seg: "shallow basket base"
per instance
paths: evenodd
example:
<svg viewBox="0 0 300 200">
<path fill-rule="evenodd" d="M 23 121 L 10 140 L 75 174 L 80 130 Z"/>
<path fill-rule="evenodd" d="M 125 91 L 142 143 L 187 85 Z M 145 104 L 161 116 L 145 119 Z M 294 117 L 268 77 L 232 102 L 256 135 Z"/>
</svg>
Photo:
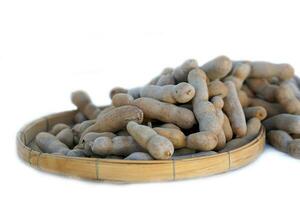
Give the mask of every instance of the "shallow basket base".
<svg viewBox="0 0 300 200">
<path fill-rule="evenodd" d="M 265 142 L 265 131 L 262 126 L 258 136 L 252 141 L 246 145 L 235 150 L 210 156 L 200 157 L 178 160 L 165 160 L 143 161 L 116 160 L 112 159 L 85 158 L 69 157 L 44 153 L 33 150 L 29 145 L 38 133 L 44 131 L 48 131 L 50 127 L 57 123 L 61 123 L 72 124 L 75 113 L 75 111 L 68 111 L 47 116 L 34 121 L 21 129 L 17 136 L 17 151 L 20 158 L 32 166 L 47 172 L 56 173 L 68 176 L 73 176 L 88 179 L 124 182 L 135 182 L 164 181 L 177 180 L 203 176 L 207 176 L 225 172 L 245 166 L 256 159 L 260 155 L 264 148 Z"/>
</svg>

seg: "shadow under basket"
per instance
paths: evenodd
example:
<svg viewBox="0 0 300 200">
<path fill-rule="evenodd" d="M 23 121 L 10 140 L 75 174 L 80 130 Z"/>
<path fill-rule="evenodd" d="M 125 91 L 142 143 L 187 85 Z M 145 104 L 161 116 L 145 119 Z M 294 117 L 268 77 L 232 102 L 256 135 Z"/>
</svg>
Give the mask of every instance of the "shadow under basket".
<svg viewBox="0 0 300 200">
<path fill-rule="evenodd" d="M 31 122 L 20 130 L 17 136 L 17 151 L 20 158 L 32 166 L 40 170 L 63 175 L 83 178 L 88 179 L 123 182 L 138 182 L 161 181 L 170 181 L 217 174 L 240 168 L 254 161 L 263 151 L 265 143 L 265 130 L 262 126 L 258 136 L 249 143 L 237 149 L 227 152 L 209 156 L 199 157 L 177 160 L 161 160 L 143 161 L 112 159 L 91 158 L 69 157 L 38 152 L 29 147 L 31 143 L 39 132 L 47 131 L 55 124 L 59 123 L 74 124 L 73 119 L 76 111 L 68 111 L 46 116 Z"/>
</svg>

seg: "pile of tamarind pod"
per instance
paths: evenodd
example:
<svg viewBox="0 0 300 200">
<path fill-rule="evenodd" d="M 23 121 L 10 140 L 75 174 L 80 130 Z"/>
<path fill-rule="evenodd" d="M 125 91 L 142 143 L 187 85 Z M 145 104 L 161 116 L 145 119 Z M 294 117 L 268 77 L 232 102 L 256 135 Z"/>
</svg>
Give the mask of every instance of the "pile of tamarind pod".
<svg viewBox="0 0 300 200">
<path fill-rule="evenodd" d="M 104 107 L 97 107 L 85 92 L 79 91 L 72 93 L 71 99 L 78 109 L 73 125 L 59 124 L 54 125 L 49 132 L 42 132 L 37 135 L 35 141 L 35 148 L 43 152 L 72 156 L 135 160 L 170 159 L 179 159 L 210 155 L 230 151 L 246 144 L 253 140 L 258 134 L 263 124 L 267 131 L 267 138 L 269 143 L 279 150 L 287 153 L 294 157 L 300 158 L 300 93 L 299 89 L 300 81 L 294 74 L 294 69 L 288 64 L 275 64 L 267 62 L 231 61 L 227 56 L 220 56 L 200 66 L 195 59 L 189 59 L 176 68 L 166 68 L 156 77 L 144 86 L 130 89 L 118 87 L 111 90 L 110 95 L 112 101 L 111 105 Z"/>
</svg>

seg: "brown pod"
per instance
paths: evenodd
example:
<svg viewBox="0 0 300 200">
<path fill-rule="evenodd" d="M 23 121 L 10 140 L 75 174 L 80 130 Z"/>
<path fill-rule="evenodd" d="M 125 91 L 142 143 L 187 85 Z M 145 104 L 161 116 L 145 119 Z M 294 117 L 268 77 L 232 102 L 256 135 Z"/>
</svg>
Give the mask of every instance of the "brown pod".
<svg viewBox="0 0 300 200">
<path fill-rule="evenodd" d="M 168 73 L 167 73 L 160 75 L 160 76 L 157 81 L 156 84 L 156 85 L 160 86 L 169 85 L 174 85 L 175 83 L 175 79 L 173 75 L 173 70 L 174 69 L 170 68 L 169 69 Z"/>
<path fill-rule="evenodd" d="M 89 157 L 89 153 L 82 149 L 73 149 L 69 151 L 66 155 L 66 156 L 73 157 Z"/>
<path fill-rule="evenodd" d="M 276 91 L 276 98 L 277 100 L 288 113 L 293 114 L 300 114 L 300 102 L 295 95 L 293 90 L 291 86 L 288 82 L 282 82 Z"/>
<path fill-rule="evenodd" d="M 250 101 L 250 106 L 260 106 L 265 108 L 267 112 L 267 116 L 269 117 L 273 117 L 274 116 L 285 112 L 284 108 L 279 104 L 277 103 L 271 103 L 261 99 L 257 98 L 251 98 Z"/>
<path fill-rule="evenodd" d="M 259 119 L 260 120 L 264 120 L 267 116 L 267 112 L 265 108 L 261 106 L 252 106 L 254 107 L 250 107 L 244 108 L 244 111 L 246 119 L 249 119 L 255 117 Z"/>
<path fill-rule="evenodd" d="M 224 133 L 226 140 L 226 142 L 230 141 L 233 137 L 233 133 L 230 122 L 226 114 L 224 113 L 222 114 L 224 114 L 223 118 L 224 116 L 224 120 L 223 127 Z"/>
<path fill-rule="evenodd" d="M 253 98 L 255 97 L 255 95 L 253 91 L 246 85 L 244 84 L 241 88 L 242 91 L 245 92 L 248 97 Z"/>
<path fill-rule="evenodd" d="M 188 148 L 184 147 L 186 148 L 183 148 L 175 150 L 173 155 L 172 158 L 176 156 L 180 156 L 192 154 L 196 153 L 196 150 Z"/>
<path fill-rule="evenodd" d="M 290 155 L 295 158 L 300 159 L 300 139 L 295 139 L 289 143 L 288 147 L 288 151 L 289 155 Z"/>
<path fill-rule="evenodd" d="M 129 89 L 125 89 L 121 87 L 117 87 L 113 88 L 110 92 L 110 98 L 112 99 L 114 95 L 122 93 L 127 94 L 128 94 L 134 98 L 135 99 L 140 97 L 140 89 L 142 88 L 138 87 Z"/>
<path fill-rule="evenodd" d="M 74 144 L 74 135 L 71 128 L 66 128 L 62 130 L 55 136 L 63 143 L 66 144 L 69 148 L 73 148 Z"/>
<path fill-rule="evenodd" d="M 264 78 L 277 77 L 282 80 L 286 80 L 291 79 L 294 75 L 294 70 L 292 66 L 288 64 L 275 64 L 267 62 L 259 61 L 257 62 L 251 62 L 251 71 L 249 77 L 252 78 Z"/>
<path fill-rule="evenodd" d="M 164 128 L 156 127 L 152 129 L 160 135 L 165 137 L 171 141 L 174 146 L 175 150 L 176 149 L 182 148 L 186 146 L 186 137 L 182 131 L 177 129 L 169 128 Z"/>
<path fill-rule="evenodd" d="M 193 112 L 185 108 L 182 108 L 178 106 L 172 104 L 161 102 L 157 100 L 151 98 L 143 97 L 142 97 L 135 100 L 134 100 L 133 104 L 142 110 L 144 114 L 145 118 L 152 119 L 160 120 L 160 121 L 168 123 L 173 123 L 180 127 L 184 129 L 188 129 L 192 127 L 196 122 Z"/>
<path fill-rule="evenodd" d="M 170 123 L 166 123 L 164 124 L 163 124 L 159 127 L 164 128 L 176 129 L 180 130 L 180 128 L 174 124 Z"/>
<path fill-rule="evenodd" d="M 123 156 L 127 156 L 131 154 L 131 153 L 145 151 L 141 146 L 136 143 L 132 136 L 117 136 L 113 138 L 112 137 L 112 142 L 113 146 L 111 154 L 116 155 Z"/>
<path fill-rule="evenodd" d="M 228 92 L 228 88 L 227 87 L 222 81 L 218 80 L 214 80 L 214 81 L 208 83 L 208 87 L 209 97 L 219 96 L 223 97 L 223 98 L 227 96 Z"/>
<path fill-rule="evenodd" d="M 287 153 L 288 151 L 288 147 L 289 143 L 294 139 L 286 132 L 281 130 L 272 130 L 268 132 L 267 133 L 267 139 L 268 143 L 280 151 Z"/>
<path fill-rule="evenodd" d="M 71 99 L 74 105 L 76 105 L 80 112 L 81 112 L 89 119 L 95 119 L 100 112 L 101 111 L 98 107 L 93 104 L 90 98 L 86 92 L 82 91 L 76 91 L 71 94 Z"/>
<path fill-rule="evenodd" d="M 246 84 L 247 82 L 247 85 L 256 95 L 257 96 L 265 100 L 270 102 L 274 102 L 276 99 L 276 92 L 278 89 L 278 87 L 279 86 L 270 84 L 266 79 L 255 79 L 251 78 L 253 79 L 247 79 Z"/>
<path fill-rule="evenodd" d="M 147 149 L 150 154 L 156 159 L 168 159 L 173 155 L 174 151 L 174 147 L 172 143 L 165 137 L 158 135 L 152 128 L 142 125 L 140 125 L 133 121 L 130 121 L 127 125 L 127 130 L 139 145 L 145 149 Z"/>
<path fill-rule="evenodd" d="M 230 59 L 228 57 L 224 56 L 220 56 L 208 62 L 201 67 L 202 70 L 205 71 L 209 79 L 209 80 L 214 81 L 212 80 L 220 79 L 224 77 L 231 71 L 232 67 L 232 63 Z"/>
<path fill-rule="evenodd" d="M 216 115 L 220 124 L 222 128 L 224 124 L 224 114 L 222 110 L 223 106 L 224 106 L 224 102 L 221 96 L 214 96 L 211 100 L 216 110 Z M 226 142 L 226 136 L 224 132 L 224 129 L 221 129 L 223 130 L 217 132 L 218 142 L 216 149 L 216 150 L 221 149 L 225 146 Z"/>
<path fill-rule="evenodd" d="M 45 132 L 40 132 L 36 137 L 35 141 L 39 148 L 45 153 L 56 153 L 64 155 L 65 155 L 71 150 L 65 144 L 59 141 L 56 137 L 49 133 Z"/>
<path fill-rule="evenodd" d="M 263 121 L 263 123 L 264 127 L 268 130 L 281 130 L 285 131 L 289 133 L 298 134 L 300 134 L 300 117 L 299 115 L 285 114 L 281 114 L 274 116 Z"/>
<path fill-rule="evenodd" d="M 150 154 L 143 152 L 135 152 L 131 154 L 125 158 L 123 159 L 126 160 L 153 160 L 153 158 Z"/>
<path fill-rule="evenodd" d="M 184 82 L 176 85 L 167 85 L 161 86 L 153 85 L 149 85 L 142 88 L 140 93 L 141 97 L 147 97 L 151 98 L 168 103 L 174 103 L 172 104 L 179 103 L 186 103 L 190 101 L 194 96 L 195 94 L 195 90 L 192 85 Z"/>
<path fill-rule="evenodd" d="M 209 150 L 215 149 L 218 143 L 218 139 L 217 135 L 208 131 L 201 131 L 203 132 L 194 133 L 187 136 L 187 147 L 193 149 L 195 149 L 201 151 L 211 151 Z"/>
<path fill-rule="evenodd" d="M 183 82 L 187 82 L 188 73 L 192 70 L 196 68 L 198 68 L 198 64 L 196 60 L 192 59 L 188 59 L 190 60 L 187 60 L 181 65 L 175 68 L 173 74 L 175 79 L 178 83 Z"/>
<path fill-rule="evenodd" d="M 228 117 L 230 121 L 230 123 L 232 127 L 233 132 L 235 133 L 237 137 L 242 137 L 246 135 L 247 129 L 246 121 L 242 106 L 239 100 L 235 85 L 230 81 L 228 81 L 224 83 L 227 85 L 228 89 L 228 94 L 226 98 L 224 98 L 224 107 L 223 109 Z"/>
<path fill-rule="evenodd" d="M 147 85 L 157 85 L 161 77 L 163 77 L 165 75 L 171 74 L 173 73 L 173 69 L 171 68 L 165 68 L 160 74 L 152 79 Z"/>
<path fill-rule="evenodd" d="M 54 134 L 52 135 L 57 135 L 58 133 L 64 129 L 69 128 L 71 127 L 63 123 L 57 123 L 59 124 L 55 124 L 50 130 L 49 133 Z"/>
<path fill-rule="evenodd" d="M 245 62 L 240 62 L 235 61 L 233 64 L 232 70 L 229 76 L 228 76 L 223 80 L 226 81 L 232 81 L 235 85 L 237 90 L 239 90 L 241 89 L 244 82 L 249 75 L 250 73 L 251 67 L 249 63 Z"/>
<path fill-rule="evenodd" d="M 112 98 L 112 105 L 116 107 L 119 107 L 125 105 L 131 105 L 134 99 L 133 97 L 127 94 L 123 93 L 118 93 L 120 94 L 115 94 Z"/>
<path fill-rule="evenodd" d="M 251 118 L 247 121 L 247 132 L 246 137 L 248 137 L 248 139 L 252 140 L 254 138 L 258 135 L 262 125 L 261 122 L 261 120 L 255 117 Z"/>
<path fill-rule="evenodd" d="M 107 137 L 112 138 L 117 136 L 114 133 L 110 132 L 100 132 L 102 133 L 96 132 L 90 132 L 86 134 L 80 139 L 79 144 L 82 143 L 92 142 L 93 141 L 99 137 Z"/>
<path fill-rule="evenodd" d="M 81 123 L 87 120 L 87 119 L 84 115 L 84 114 L 79 111 L 79 112 L 76 113 L 74 117 L 75 124 L 76 123 Z"/>
<path fill-rule="evenodd" d="M 237 92 L 240 103 L 243 108 L 248 107 L 250 105 L 251 101 L 248 96 L 246 92 L 242 90 L 238 90 Z"/>
<path fill-rule="evenodd" d="M 142 110 L 134 106 L 129 105 L 127 106 L 123 106 L 115 108 L 103 114 L 100 113 L 97 119 L 95 124 L 89 127 L 85 130 L 83 134 L 85 134 L 89 132 L 116 132 L 122 129 L 124 129 L 129 121 L 135 121 L 139 123 L 142 123 L 143 119 L 143 114 Z"/>
</svg>

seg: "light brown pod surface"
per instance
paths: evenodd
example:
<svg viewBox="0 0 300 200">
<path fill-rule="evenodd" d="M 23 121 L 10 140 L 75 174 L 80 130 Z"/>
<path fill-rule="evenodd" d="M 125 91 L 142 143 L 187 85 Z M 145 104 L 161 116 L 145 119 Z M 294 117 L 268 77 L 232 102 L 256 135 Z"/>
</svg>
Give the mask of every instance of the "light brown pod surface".
<svg viewBox="0 0 300 200">
<path fill-rule="evenodd" d="M 300 139 L 296 139 L 292 141 L 291 141 L 288 146 L 288 151 L 289 155 L 290 155 L 295 158 L 300 159 Z"/>
<path fill-rule="evenodd" d="M 61 154 L 66 155 L 70 150 L 65 144 L 59 141 L 56 137 L 49 133 L 45 132 L 40 132 L 36 137 L 36 143 L 41 150 L 45 153 L 57 153 Z"/>
<path fill-rule="evenodd" d="M 196 153 L 196 150 L 188 148 L 185 147 L 185 148 L 178 149 L 174 151 L 174 153 L 172 157 L 179 156 L 187 155 Z"/>
<path fill-rule="evenodd" d="M 246 84 L 247 82 L 247 85 L 256 95 L 257 96 L 265 100 L 270 102 L 274 102 L 276 99 L 276 92 L 279 86 L 270 84 L 266 79 L 255 79 L 251 78 L 253 79 L 247 79 Z"/>
<path fill-rule="evenodd" d="M 113 138 L 112 139 L 112 144 L 113 146 L 111 154 L 116 155 L 123 156 L 127 156 L 132 153 L 136 152 L 145 151 L 145 150 L 141 148 L 141 146 L 137 144 L 133 138 L 134 137 L 128 136 L 117 136 Z"/>
<path fill-rule="evenodd" d="M 249 76 L 251 68 L 250 64 L 246 62 L 239 62 L 235 61 L 234 63 L 233 61 L 233 66 L 230 75 L 225 78 L 224 81 L 232 81 L 235 85 L 237 90 L 240 90 L 246 78 Z"/>
<path fill-rule="evenodd" d="M 172 143 L 166 138 L 157 134 L 152 128 L 142 125 L 140 125 L 133 121 L 130 121 L 127 125 L 127 130 L 139 145 L 148 150 L 149 153 L 156 159 L 168 159 L 173 155 L 174 151 L 174 147 Z"/>
<path fill-rule="evenodd" d="M 163 128 L 167 128 L 176 129 L 180 130 L 180 128 L 174 124 L 170 123 L 167 123 L 163 124 L 159 127 Z"/>
<path fill-rule="evenodd" d="M 148 153 L 142 152 L 135 152 L 131 154 L 125 158 L 123 159 L 128 160 L 153 160 L 153 158 Z"/>
<path fill-rule="evenodd" d="M 178 129 L 168 128 L 163 128 L 157 127 L 152 129 L 160 135 L 165 137 L 171 141 L 174 146 L 175 150 L 176 149 L 182 148 L 186 146 L 186 137 L 182 131 Z"/>
<path fill-rule="evenodd" d="M 193 112 L 185 108 L 180 107 L 172 104 L 161 102 L 157 100 L 150 98 L 144 97 L 140 97 L 142 98 L 135 99 L 133 104 L 142 110 L 144 114 L 145 118 L 154 119 L 160 120 L 160 121 L 168 123 L 173 123 L 184 129 L 188 129 L 192 127 L 196 122 Z"/>
<path fill-rule="evenodd" d="M 169 85 L 174 85 L 175 83 L 175 79 L 173 75 L 173 70 L 174 69 L 170 68 L 168 73 L 167 73 L 160 75 L 160 76 L 157 81 L 156 84 L 156 85 L 160 86 Z"/>
<path fill-rule="evenodd" d="M 119 94 L 115 94 L 112 98 L 112 105 L 116 107 L 119 107 L 124 105 L 128 105 L 132 104 L 132 103 L 134 99 L 133 97 L 127 94 L 123 93 L 117 93 Z"/>
<path fill-rule="evenodd" d="M 85 150 L 79 149 L 73 149 L 69 151 L 66 155 L 66 156 L 73 157 L 88 157 L 89 155 Z"/>
<path fill-rule="evenodd" d="M 117 87 L 113 88 L 110 92 L 110 98 L 112 99 L 114 95 L 122 93 L 127 94 L 128 94 L 134 98 L 135 99 L 140 97 L 140 89 L 142 88 L 138 87 L 129 89 L 125 89 L 121 87 Z"/>
<path fill-rule="evenodd" d="M 279 104 L 277 103 L 271 103 L 261 99 L 257 98 L 251 98 L 250 101 L 250 106 L 260 106 L 265 108 L 267 112 L 267 116 L 269 117 L 273 117 L 274 116 L 285 112 L 284 108 Z"/>
<path fill-rule="evenodd" d="M 288 153 L 288 147 L 289 143 L 294 139 L 286 132 L 281 130 L 272 130 L 268 132 L 267 133 L 267 141 L 274 147 L 280 151 Z"/>
<path fill-rule="evenodd" d="M 91 148 L 93 153 L 97 154 L 98 155 L 103 156 L 110 155 L 113 149 L 113 144 L 111 138 L 107 137 L 99 137 L 95 139 L 95 140 L 92 144 Z"/>
<path fill-rule="evenodd" d="M 66 144 L 69 148 L 73 148 L 74 144 L 74 136 L 71 128 L 67 128 L 62 130 L 55 136 L 63 143 Z"/>
<path fill-rule="evenodd" d="M 94 141 L 96 138 L 101 137 L 107 137 L 112 138 L 117 136 L 114 133 L 110 132 L 100 132 L 102 133 L 94 132 L 90 132 L 86 134 L 80 139 L 79 143 L 82 143 Z"/>
<path fill-rule="evenodd" d="M 209 97 L 209 95 L 207 83 L 207 77 L 204 71 L 199 68 L 192 70 L 188 75 L 188 81 L 195 89 L 195 96 L 193 100 L 193 103 L 194 105 L 195 101 L 202 101 L 206 100 L 207 101 Z"/>
<path fill-rule="evenodd" d="M 277 77 L 282 80 L 286 80 L 291 79 L 294 75 L 294 70 L 292 66 L 288 64 L 275 64 L 267 62 L 259 61 L 257 62 L 251 62 L 251 71 L 249 77 L 254 78 L 264 78 Z"/>
<path fill-rule="evenodd" d="M 164 102 L 171 103 L 184 103 L 188 102 L 194 97 L 195 93 L 195 89 L 190 84 L 183 82 L 176 85 L 164 85 L 166 86 L 149 85 L 142 88 L 141 89 L 140 96 L 143 97 L 147 97 L 156 99 Z"/>
<path fill-rule="evenodd" d="M 250 105 L 251 101 L 248 96 L 246 92 L 242 90 L 238 90 L 237 92 L 240 103 L 243 108 L 248 107 Z"/>
<path fill-rule="evenodd" d="M 252 106 L 254 107 L 250 107 L 244 108 L 244 111 L 246 119 L 249 119 L 255 117 L 259 119 L 260 120 L 264 120 L 267 116 L 267 112 L 265 108 L 261 106 Z"/>
<path fill-rule="evenodd" d="M 259 119 L 255 117 L 252 118 L 247 121 L 247 132 L 246 136 L 251 139 L 252 139 L 257 136 L 262 125 L 260 119 Z M 254 137 L 251 137 L 252 136 Z"/>
<path fill-rule="evenodd" d="M 73 103 L 73 104 L 77 106 L 80 112 L 81 112 L 89 119 L 95 119 L 100 112 L 101 111 L 98 107 L 93 104 L 90 98 L 86 92 L 82 91 L 76 91 L 71 94 L 71 99 Z"/>
<path fill-rule="evenodd" d="M 284 82 L 280 84 L 276 91 L 276 98 L 277 100 L 288 113 L 293 114 L 300 114 L 300 102 L 295 95 L 293 90 L 290 84 Z"/>
<path fill-rule="evenodd" d="M 233 136 L 233 132 L 231 127 L 230 122 L 226 114 L 224 113 L 222 114 L 224 114 L 223 118 L 224 116 L 224 121 L 223 126 L 224 134 L 227 142 L 231 140 Z"/>
<path fill-rule="evenodd" d="M 192 70 L 196 68 L 198 68 L 198 64 L 196 60 L 192 59 L 188 59 L 190 60 L 186 60 L 183 64 L 178 67 L 176 67 L 173 73 L 174 77 L 177 82 L 187 82 L 188 73 Z"/>
<path fill-rule="evenodd" d="M 217 135 L 208 131 L 201 131 L 203 132 L 194 133 L 187 136 L 187 147 L 193 149 L 195 149 L 201 151 L 209 151 L 213 149 L 217 146 L 218 142 L 218 140 Z"/>
<path fill-rule="evenodd" d="M 63 123 L 57 123 L 59 124 L 55 124 L 51 129 L 49 132 L 54 135 L 56 135 L 61 131 L 64 129 L 69 128 L 71 127 Z"/>
<path fill-rule="evenodd" d="M 103 114 L 100 113 L 95 124 L 87 128 L 84 132 L 84 133 L 93 132 L 115 132 L 125 128 L 128 122 L 131 121 L 135 121 L 139 123 L 143 122 L 143 114 L 142 110 L 134 106 L 129 105 L 127 106 L 123 106 L 112 109 L 109 111 Z"/>
<path fill-rule="evenodd" d="M 218 80 L 214 80 L 214 81 L 208 83 L 208 87 L 209 97 L 219 96 L 223 97 L 223 98 L 227 96 L 228 92 L 228 88 L 227 87 L 222 81 Z"/>
<path fill-rule="evenodd" d="M 255 97 L 255 95 L 253 91 L 246 85 L 244 84 L 241 88 L 242 91 L 245 92 L 248 97 L 253 98 Z"/>
<path fill-rule="evenodd" d="M 201 69 L 205 71 L 209 79 L 209 80 L 213 81 L 212 80 L 220 79 L 224 77 L 231 71 L 232 67 L 232 63 L 230 59 L 228 57 L 224 56 L 220 56 L 208 62 L 201 67 Z"/>
<path fill-rule="evenodd" d="M 289 133 L 298 134 L 300 134 L 300 117 L 299 115 L 285 114 L 280 114 L 275 116 L 274 116 L 263 121 L 263 124 L 267 130 L 281 130 L 285 131 Z"/>
<path fill-rule="evenodd" d="M 242 137 L 246 135 L 247 129 L 245 116 L 243 110 L 243 109 L 239 100 L 235 85 L 230 81 L 225 82 L 225 83 L 228 88 L 228 93 L 227 97 L 224 98 L 224 107 L 223 109 L 228 117 L 233 131 L 236 135 L 238 137 Z"/>
</svg>

